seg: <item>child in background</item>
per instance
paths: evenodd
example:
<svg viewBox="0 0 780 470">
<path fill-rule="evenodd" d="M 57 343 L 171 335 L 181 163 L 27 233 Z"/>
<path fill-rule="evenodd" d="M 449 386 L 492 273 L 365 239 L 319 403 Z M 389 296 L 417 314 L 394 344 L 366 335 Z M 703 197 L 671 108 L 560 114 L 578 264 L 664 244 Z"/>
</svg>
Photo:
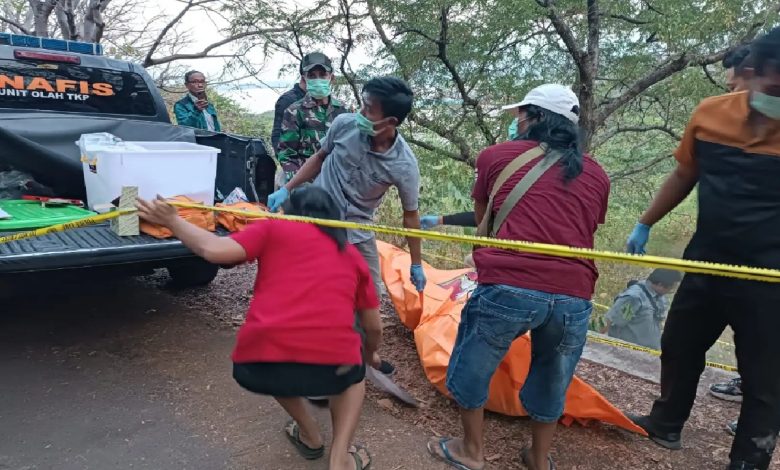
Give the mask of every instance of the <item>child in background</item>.
<svg viewBox="0 0 780 470">
<path fill-rule="evenodd" d="M 371 458 L 366 449 L 351 444 L 359 419 L 365 392 L 364 380 L 366 363 L 377 368 L 380 362 L 377 351 L 381 338 L 381 324 L 378 298 L 366 263 L 356 248 L 347 242 L 346 230 L 279 220 L 265 220 L 250 224 L 245 230 L 228 237 L 221 237 L 186 222 L 177 215 L 177 210 L 158 197 L 155 201 L 138 201 L 139 216 L 147 221 L 165 226 L 194 253 L 215 264 L 229 265 L 260 260 L 253 298 L 233 352 L 233 375 L 238 384 L 252 392 L 273 397 L 293 419 L 284 429 L 288 438 L 304 459 L 313 460 L 324 456 L 324 447 L 318 424 L 310 413 L 304 396 L 329 396 L 333 427 L 333 438 L 329 462 L 329 470 L 363 470 L 371 464 Z M 286 214 L 329 219 L 340 219 L 340 211 L 329 194 L 320 188 L 305 186 L 292 191 L 284 209 Z M 356 310 L 366 335 L 364 348 L 361 352 L 361 336 L 353 329 Z"/>
</svg>

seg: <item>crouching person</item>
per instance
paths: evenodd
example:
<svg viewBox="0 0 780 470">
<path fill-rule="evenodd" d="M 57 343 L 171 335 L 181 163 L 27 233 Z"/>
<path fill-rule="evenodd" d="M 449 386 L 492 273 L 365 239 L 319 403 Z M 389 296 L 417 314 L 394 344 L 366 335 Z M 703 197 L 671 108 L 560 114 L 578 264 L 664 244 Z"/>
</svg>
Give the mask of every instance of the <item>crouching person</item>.
<svg viewBox="0 0 780 470">
<path fill-rule="evenodd" d="M 483 450 L 483 415 L 491 378 L 515 339 L 530 331 L 533 352 L 529 372 L 520 394 L 521 403 L 532 420 L 532 444 L 522 450 L 522 459 L 530 470 L 545 470 L 555 468 L 550 452 L 557 421 L 562 416 L 566 392 L 585 344 L 597 271 L 593 261 L 563 258 L 492 248 L 477 248 L 473 255 L 479 276 L 479 285 L 463 309 L 458 334 L 447 372 L 446 387 L 459 405 L 464 432 L 464 438 L 433 438 L 428 443 L 428 450 L 435 456 L 460 470 L 480 470 L 486 465 Z M 578 99 L 570 89 L 559 85 L 543 85 L 533 90 L 517 105 L 519 136 L 514 140 L 489 147 L 477 159 L 477 180 L 472 194 L 477 219 L 483 232 L 499 238 L 592 248 L 597 225 L 604 222 L 610 185 L 606 172 L 589 156 L 582 153 L 577 125 L 579 110 Z"/>
<path fill-rule="evenodd" d="M 329 470 L 360 470 L 370 466 L 371 458 L 365 449 L 351 444 L 359 419 L 365 391 L 364 379 L 366 363 L 377 367 L 380 361 L 377 352 L 381 337 L 381 323 L 378 310 L 379 304 L 368 266 L 357 249 L 348 243 L 345 229 L 329 228 L 281 220 L 262 220 L 226 239 L 183 221 L 174 208 L 159 198 L 150 202 L 138 200 L 139 215 L 146 220 L 168 227 L 193 252 L 215 264 L 228 265 L 260 260 L 253 297 L 233 353 L 233 375 L 238 384 L 252 392 L 273 397 L 292 418 L 285 429 L 288 438 L 303 458 L 312 460 L 324 457 L 324 445 L 318 424 L 310 413 L 304 396 L 329 396 L 333 429 L 333 438 L 329 462 Z M 329 219 L 340 219 L 340 211 L 330 196 L 320 188 L 305 186 L 293 191 L 285 207 L 286 214 Z M 356 310 L 366 334 L 365 348 L 361 351 L 361 337 L 353 328 Z"/>
</svg>

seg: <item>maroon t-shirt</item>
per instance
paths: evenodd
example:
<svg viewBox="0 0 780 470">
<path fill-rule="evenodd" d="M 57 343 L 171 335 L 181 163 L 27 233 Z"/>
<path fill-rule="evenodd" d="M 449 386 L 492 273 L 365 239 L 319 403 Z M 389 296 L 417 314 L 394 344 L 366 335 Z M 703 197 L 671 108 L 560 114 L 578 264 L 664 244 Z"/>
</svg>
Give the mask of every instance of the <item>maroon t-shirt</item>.
<svg viewBox="0 0 780 470">
<path fill-rule="evenodd" d="M 597 226 L 605 221 L 610 185 L 608 176 L 594 159 L 587 154 L 583 161 L 583 172 L 573 180 L 564 182 L 562 165 L 556 164 L 539 178 L 510 213 L 495 238 L 545 243 L 592 249 Z M 481 284 L 501 284 L 556 294 L 563 294 L 586 299 L 591 299 L 598 274 L 594 261 L 564 258 L 492 248 L 478 248 L 473 254 Z M 489 147 L 480 154 L 477 161 L 477 178 L 472 194 L 475 201 L 486 204 L 499 173 L 515 158 L 539 143 L 534 141 L 510 141 Z M 527 164 L 507 180 L 497 193 L 492 206 L 495 215 L 511 190 L 539 159 L 535 159 Z"/>
</svg>

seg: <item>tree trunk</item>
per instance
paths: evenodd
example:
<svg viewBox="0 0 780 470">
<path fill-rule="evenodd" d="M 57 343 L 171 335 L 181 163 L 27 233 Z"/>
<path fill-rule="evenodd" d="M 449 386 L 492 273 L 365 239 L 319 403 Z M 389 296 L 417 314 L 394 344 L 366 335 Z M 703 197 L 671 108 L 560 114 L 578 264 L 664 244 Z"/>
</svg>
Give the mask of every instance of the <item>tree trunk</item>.
<svg viewBox="0 0 780 470">
<path fill-rule="evenodd" d="M 600 58 L 600 37 L 601 33 L 599 4 L 597 0 L 587 0 L 587 22 L 588 26 L 587 51 L 583 56 L 584 62 L 583 66 L 578 69 L 582 71 L 579 82 L 580 116 L 580 124 L 583 134 L 583 147 L 586 151 L 590 149 L 592 141 L 596 128 L 595 124 L 596 108 L 596 78 L 598 74 Z"/>
<path fill-rule="evenodd" d="M 580 118 L 579 123 L 582 134 L 583 149 L 587 152 L 590 148 L 595 130 L 595 97 L 593 91 L 592 85 L 580 84 L 578 92 L 580 104 Z"/>
<path fill-rule="evenodd" d="M 84 41 L 98 43 L 101 41 L 105 26 L 105 22 L 102 16 L 102 13 L 106 8 L 110 0 L 90 0 L 85 13 L 82 30 L 82 37 Z"/>
<path fill-rule="evenodd" d="M 76 25 L 76 13 L 73 0 L 59 0 L 55 9 L 55 14 L 60 28 L 61 38 L 69 40 L 78 40 L 79 36 L 78 29 Z"/>
<path fill-rule="evenodd" d="M 51 14 L 58 2 L 58 0 L 29 0 L 29 3 L 34 16 L 34 25 L 35 35 L 41 37 L 50 37 L 48 24 Z"/>
</svg>

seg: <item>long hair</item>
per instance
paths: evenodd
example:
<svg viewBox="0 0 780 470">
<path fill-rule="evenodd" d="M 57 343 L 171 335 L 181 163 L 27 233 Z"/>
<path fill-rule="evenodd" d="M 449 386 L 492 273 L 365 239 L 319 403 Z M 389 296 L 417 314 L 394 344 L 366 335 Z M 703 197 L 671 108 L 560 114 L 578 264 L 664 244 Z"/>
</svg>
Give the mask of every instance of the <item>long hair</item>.
<svg viewBox="0 0 780 470">
<path fill-rule="evenodd" d="M 335 220 L 342 220 L 341 212 L 332 197 L 323 189 L 310 184 L 306 184 L 291 191 L 289 199 L 284 206 L 284 213 L 290 215 Z M 320 226 L 318 228 L 329 237 L 335 241 L 340 251 L 345 249 L 347 242 L 347 234 L 346 229 Z"/>
<path fill-rule="evenodd" d="M 544 143 L 551 149 L 558 151 L 563 155 L 559 163 L 562 167 L 564 181 L 568 182 L 579 176 L 583 170 L 583 154 L 581 138 L 578 126 L 567 118 L 561 115 L 547 110 L 535 105 L 530 105 L 525 108 L 530 123 L 527 131 L 514 140 L 533 140 Z"/>
</svg>

